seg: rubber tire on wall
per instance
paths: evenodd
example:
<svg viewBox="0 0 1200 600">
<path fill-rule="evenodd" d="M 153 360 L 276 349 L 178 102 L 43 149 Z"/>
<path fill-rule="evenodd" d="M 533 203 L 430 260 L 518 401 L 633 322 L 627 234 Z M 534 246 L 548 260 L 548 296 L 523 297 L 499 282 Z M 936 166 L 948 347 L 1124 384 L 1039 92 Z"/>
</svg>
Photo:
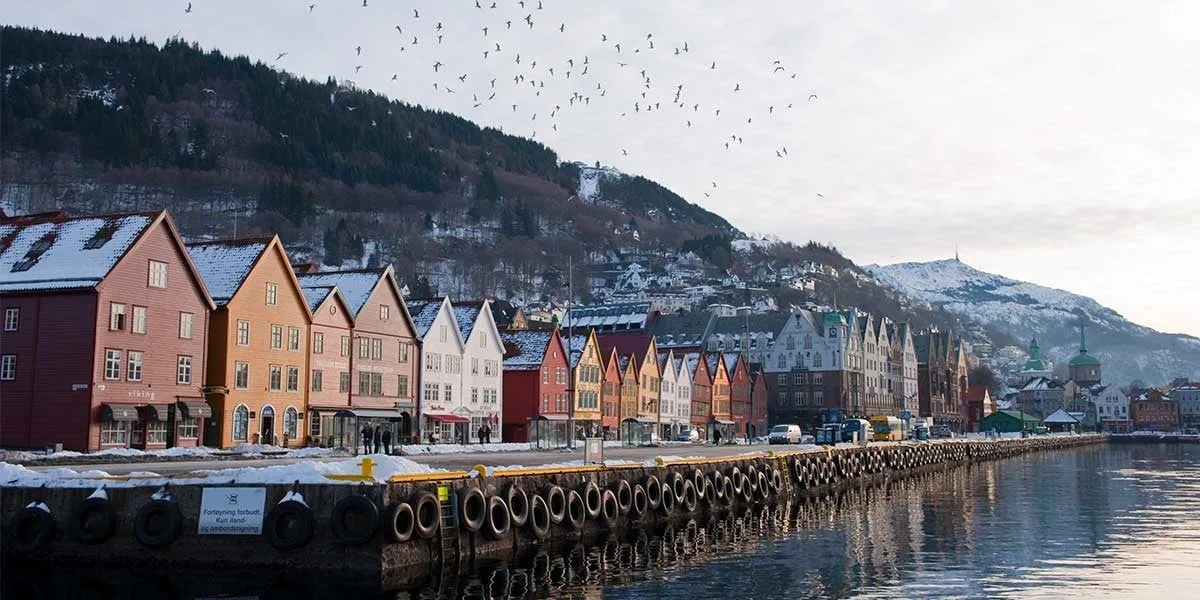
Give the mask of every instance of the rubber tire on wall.
<svg viewBox="0 0 1200 600">
<path fill-rule="evenodd" d="M 343 543 L 350 545 L 363 545 L 373 538 L 379 526 L 380 518 L 378 506 L 368 497 L 358 494 L 354 494 L 342 498 L 334 506 L 330 514 L 330 527 L 334 537 Z M 347 522 L 356 515 L 362 519 L 358 522 Z"/>
<path fill-rule="evenodd" d="M 601 514 L 601 521 L 607 528 L 612 529 L 616 527 L 619 519 L 620 511 L 617 495 L 610 488 L 602 493 L 601 502 L 602 509 Z"/>
<path fill-rule="evenodd" d="M 586 503 L 584 501 L 582 496 L 575 490 L 571 490 L 567 495 L 567 520 L 571 528 L 576 531 L 581 529 L 585 522 L 587 515 Z"/>
<path fill-rule="evenodd" d="M 515 484 L 509 486 L 506 496 L 510 512 L 511 527 L 516 528 L 523 527 L 529 518 L 530 507 L 529 498 L 525 491 Z"/>
<path fill-rule="evenodd" d="M 150 548 L 162 548 L 171 544 L 179 537 L 182 527 L 182 515 L 177 503 L 172 500 L 162 499 L 153 499 L 142 506 L 135 515 L 133 522 L 133 530 L 135 539 L 144 546 Z M 151 522 L 155 517 L 166 518 L 165 528 L 158 532 L 152 532 L 147 530 Z"/>
<path fill-rule="evenodd" d="M 677 500 L 681 499 L 684 491 L 684 482 L 686 479 L 679 473 L 672 472 L 667 478 L 667 482 L 671 487 Z"/>
<path fill-rule="evenodd" d="M 698 494 L 694 485 L 691 480 L 685 480 L 683 488 L 684 493 L 681 497 L 681 504 L 685 512 L 690 513 L 694 512 L 696 510 L 698 502 Z"/>
<path fill-rule="evenodd" d="M 435 535 L 440 524 L 440 504 L 434 494 L 430 492 L 421 492 L 415 496 L 411 503 L 414 513 L 414 530 L 417 536 L 423 539 L 430 539 Z M 432 522 L 422 523 L 422 516 L 433 516 Z"/>
<path fill-rule="evenodd" d="M 772 490 L 779 492 L 784 486 L 784 480 L 781 472 L 777 469 L 773 469 L 771 473 L 770 480 Z"/>
<path fill-rule="evenodd" d="M 633 488 L 630 512 L 634 519 L 642 519 L 644 516 L 649 509 L 647 494 L 644 487 L 640 484 L 636 484 Z"/>
<path fill-rule="evenodd" d="M 648 510 L 657 510 L 662 502 L 662 486 L 656 477 L 650 476 L 644 480 L 643 484 L 647 500 Z"/>
<path fill-rule="evenodd" d="M 512 524 L 510 508 L 503 498 L 497 496 L 493 496 L 487 499 L 487 518 L 486 523 L 483 529 L 484 536 L 491 540 L 495 540 L 499 539 L 508 532 Z"/>
<path fill-rule="evenodd" d="M 592 520 L 596 520 L 600 516 L 602 509 L 602 496 L 599 488 L 595 482 L 589 481 L 582 485 L 579 492 L 584 501 L 586 511 L 587 519 Z"/>
<path fill-rule="evenodd" d="M 459 510 L 460 520 L 463 529 L 471 533 L 479 532 L 486 522 L 488 514 L 488 503 L 483 493 L 477 488 L 469 488 L 461 494 Z"/>
<path fill-rule="evenodd" d="M 709 484 L 711 492 L 709 495 L 716 501 L 725 501 L 725 492 L 724 479 L 719 472 L 714 471 L 710 476 Z"/>
<path fill-rule="evenodd" d="M 556 485 L 552 485 L 545 489 L 542 496 L 546 503 L 549 510 L 551 524 L 556 525 L 562 523 L 566 516 L 567 500 L 566 495 L 562 488 Z"/>
<path fill-rule="evenodd" d="M 674 510 L 676 506 L 676 500 L 673 488 L 671 485 L 665 483 L 661 485 L 661 496 L 660 509 L 666 514 L 671 514 Z"/>
<path fill-rule="evenodd" d="M 109 539 L 115 534 L 118 520 L 115 509 L 107 498 L 97 497 L 85 499 L 70 516 L 70 530 L 74 538 L 88 545 L 101 543 Z"/>
<path fill-rule="evenodd" d="M 699 469 L 695 469 L 692 476 L 692 480 L 696 493 L 698 501 L 704 500 L 708 495 L 708 481 L 703 472 Z"/>
<path fill-rule="evenodd" d="M 549 508 L 545 498 L 539 495 L 533 495 L 530 502 L 529 518 L 525 526 L 536 539 L 541 540 L 546 539 L 549 534 L 551 523 Z"/>
<path fill-rule="evenodd" d="M 615 488 L 614 493 L 618 503 L 619 514 L 623 515 L 628 514 L 632 506 L 632 488 L 627 480 L 621 480 L 609 488 L 611 489 Z"/>
<path fill-rule="evenodd" d="M 385 521 L 385 532 L 390 542 L 397 543 L 402 543 L 410 541 L 414 535 L 416 516 L 412 506 L 406 502 L 397 502 L 389 509 Z"/>
<path fill-rule="evenodd" d="M 293 500 L 288 500 L 275 505 L 267 515 L 263 525 L 263 535 L 271 546 L 282 552 L 296 550 L 306 545 L 312 538 L 315 528 L 315 519 L 310 508 L 303 503 Z"/>
<path fill-rule="evenodd" d="M 56 523 L 51 514 L 39 508 L 33 507 L 26 507 L 16 514 L 8 525 L 8 547 L 17 554 L 23 556 L 31 556 L 36 554 L 46 546 L 54 539 L 56 531 Z M 33 535 L 23 535 L 31 531 Z"/>
</svg>

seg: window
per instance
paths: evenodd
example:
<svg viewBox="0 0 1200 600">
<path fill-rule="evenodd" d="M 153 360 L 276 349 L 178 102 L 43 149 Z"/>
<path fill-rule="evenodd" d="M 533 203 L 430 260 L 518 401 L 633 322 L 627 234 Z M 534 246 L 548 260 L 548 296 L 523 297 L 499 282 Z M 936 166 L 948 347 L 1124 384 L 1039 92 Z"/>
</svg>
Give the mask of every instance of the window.
<svg viewBox="0 0 1200 600">
<path fill-rule="evenodd" d="M 484 376 L 495 376 L 495 361 L 489 360 L 484 360 Z"/>
<path fill-rule="evenodd" d="M 340 357 L 349 357 L 351 349 L 351 340 L 349 336 L 341 336 L 340 353 Z"/>
<path fill-rule="evenodd" d="M 350 390 L 351 376 L 349 372 L 339 372 L 339 393 L 349 393 Z"/>
<path fill-rule="evenodd" d="M 232 436 L 234 441 L 247 441 L 249 420 L 249 409 L 244 405 L 240 405 L 234 410 Z"/>
<path fill-rule="evenodd" d="M 479 400 L 479 389 L 475 387 L 471 387 L 471 403 L 477 404 Z M 544 400 L 543 403 L 544 405 Z"/>
<path fill-rule="evenodd" d="M 479 372 L 479 362 L 478 358 L 472 358 L 471 369 L 471 373 L 476 376 Z"/>
<path fill-rule="evenodd" d="M 323 378 L 323 371 L 314 369 L 310 374 L 310 379 L 311 383 L 310 385 L 311 391 L 318 392 L 322 392 Z"/>
<path fill-rule="evenodd" d="M 128 351 L 127 380 L 136 382 L 142 380 L 143 355 L 143 351 Z"/>
<path fill-rule="evenodd" d="M 167 440 L 167 423 L 164 421 L 152 421 L 147 423 L 146 428 L 146 444 L 165 444 Z"/>
<path fill-rule="evenodd" d="M 248 389 L 249 372 L 248 371 L 249 367 L 248 363 L 242 362 L 235 362 L 235 388 L 240 389 Z"/>
<path fill-rule="evenodd" d="M 446 342 L 448 338 L 448 328 L 444 325 L 439 326 L 439 337 L 441 342 Z"/>
<path fill-rule="evenodd" d="M 366 396 L 370 395 L 370 385 L 371 381 L 369 372 L 361 371 L 359 372 L 358 391 L 359 396 Z"/>
<path fill-rule="evenodd" d="M 397 388 L 397 397 L 409 397 L 409 381 L 407 375 L 398 375 Z"/>
<path fill-rule="evenodd" d="M 549 394 L 543 394 L 542 398 L 541 407 L 541 413 L 549 413 Z"/>
<path fill-rule="evenodd" d="M 286 439 L 291 440 L 296 439 L 298 431 L 298 420 L 299 415 L 297 409 L 289 406 L 285 409 L 283 434 Z"/>
<path fill-rule="evenodd" d="M 315 440 L 321 435 L 321 418 L 315 413 L 310 415 L 309 423 L 310 431 L 309 435 Z"/>
<path fill-rule="evenodd" d="M 818 368 L 822 366 L 822 355 L 819 353 L 814 354 L 812 364 L 814 368 Z"/>
<path fill-rule="evenodd" d="M 237 320 L 236 342 L 238 346 L 249 346 L 250 330 L 250 325 L 249 321 L 241 320 Z"/>
<path fill-rule="evenodd" d="M 298 328 L 290 327 L 288 334 L 288 347 L 289 351 L 298 351 L 300 348 L 300 331 Z"/>
<path fill-rule="evenodd" d="M 190 385 L 192 382 L 192 357 L 181 355 L 177 357 L 177 383 L 181 385 Z"/>
<path fill-rule="evenodd" d="M 122 350 L 106 349 L 105 354 L 105 365 L 104 378 L 107 380 L 119 380 L 121 373 Z"/>
<path fill-rule="evenodd" d="M 105 421 L 101 423 L 100 440 L 100 444 L 118 444 L 122 445 L 126 444 L 128 436 L 128 424 L 123 421 Z"/>
<path fill-rule="evenodd" d="M 125 305 L 120 303 L 110 303 L 110 330 L 115 331 L 120 331 L 125 329 Z"/>
<path fill-rule="evenodd" d="M 146 332 L 147 311 L 146 307 L 138 306 L 132 306 L 132 321 L 131 332 L 137 334 L 145 334 Z"/>
<path fill-rule="evenodd" d="M 270 345 L 271 349 L 282 349 L 283 331 L 283 326 L 271 324 Z"/>
<path fill-rule="evenodd" d="M 382 373 L 370 373 L 370 395 L 374 397 L 383 397 L 383 377 Z"/>
<path fill-rule="evenodd" d="M 178 422 L 178 437 L 183 438 L 194 439 L 198 437 L 198 420 L 192 416 L 187 418 L 181 418 Z"/>
<path fill-rule="evenodd" d="M 7 354 L 0 357 L 0 380 L 14 380 L 15 376 L 17 356 L 14 354 Z"/>
<path fill-rule="evenodd" d="M 168 288 L 168 264 L 164 262 L 149 260 L 148 279 L 148 286 L 154 288 Z"/>
<path fill-rule="evenodd" d="M 452 392 L 453 386 L 450 384 L 445 384 L 443 390 L 444 394 L 444 401 L 448 404 L 452 403 Z"/>
<path fill-rule="evenodd" d="M 9 308 L 5 310 L 4 325 L 4 331 L 15 331 L 18 329 L 20 308 Z"/>
<path fill-rule="evenodd" d="M 480 341 L 480 347 L 483 348 L 487 348 L 487 337 L 485 336 L 481 336 Z"/>
<path fill-rule="evenodd" d="M 549 367 L 543 366 L 541 370 L 542 372 L 542 384 L 549 384 Z"/>
<path fill-rule="evenodd" d="M 370 354 L 370 339 L 365 337 L 359 337 L 359 347 L 358 358 L 363 359 L 369 358 Z"/>
<path fill-rule="evenodd" d="M 411 343 L 400 341 L 399 344 L 399 357 L 398 361 L 404 363 L 408 362 L 411 349 Z"/>
<path fill-rule="evenodd" d="M 315 332 L 313 336 L 313 353 L 318 354 L 322 354 L 324 349 L 324 336 L 322 332 Z"/>
<path fill-rule="evenodd" d="M 279 391 L 282 387 L 282 367 L 278 365 L 270 365 L 269 370 L 269 391 Z"/>
<path fill-rule="evenodd" d="M 423 387 L 423 401 L 436 401 L 439 393 L 438 384 L 434 383 L 425 383 Z"/>
<path fill-rule="evenodd" d="M 192 337 L 193 313 L 181 312 L 179 314 L 179 337 L 183 339 L 191 339 Z"/>
<path fill-rule="evenodd" d="M 390 313 L 390 309 L 389 305 L 381 304 L 379 310 L 379 317 L 381 321 L 385 321 L 389 320 Z"/>
<path fill-rule="evenodd" d="M 562 367 L 556 367 L 555 382 L 557 384 L 563 384 L 567 383 L 567 369 Z"/>
<path fill-rule="evenodd" d="M 286 390 L 289 392 L 296 392 L 299 388 L 299 367 L 293 366 L 288 366 L 287 371 Z"/>
<path fill-rule="evenodd" d="M 273 283 L 266 283 L 266 305 L 273 306 L 277 305 L 278 293 L 277 284 Z"/>
<path fill-rule="evenodd" d="M 374 338 L 370 340 L 371 342 L 371 360 L 382 360 L 382 344 L 383 340 L 380 338 Z"/>
</svg>

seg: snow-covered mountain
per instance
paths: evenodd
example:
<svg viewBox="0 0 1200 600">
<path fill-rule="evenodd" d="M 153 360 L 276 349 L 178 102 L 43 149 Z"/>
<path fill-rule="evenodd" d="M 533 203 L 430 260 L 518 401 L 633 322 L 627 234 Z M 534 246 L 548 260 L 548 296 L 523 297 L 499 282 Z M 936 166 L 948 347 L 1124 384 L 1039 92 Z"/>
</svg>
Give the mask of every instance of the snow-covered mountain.
<svg viewBox="0 0 1200 600">
<path fill-rule="evenodd" d="M 1166 334 L 1131 322 L 1115 311 L 1087 297 L 980 271 L 956 259 L 866 266 L 866 270 L 882 283 L 919 300 L 963 316 L 965 321 L 981 325 L 988 325 L 1025 343 L 1036 335 L 1044 353 L 1063 366 L 1078 350 L 1080 320 L 1084 322 L 1089 353 L 1101 360 L 1104 381 L 1124 385 L 1137 378 L 1151 384 L 1161 384 L 1179 376 L 1200 377 L 1200 339 L 1186 335 Z"/>
</svg>

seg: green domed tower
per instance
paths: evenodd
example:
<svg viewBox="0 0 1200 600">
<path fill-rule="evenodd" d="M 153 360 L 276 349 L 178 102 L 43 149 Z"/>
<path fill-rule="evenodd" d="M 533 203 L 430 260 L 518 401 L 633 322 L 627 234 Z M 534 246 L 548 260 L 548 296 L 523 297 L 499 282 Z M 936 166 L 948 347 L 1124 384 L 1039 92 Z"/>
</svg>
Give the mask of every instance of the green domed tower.
<svg viewBox="0 0 1200 600">
<path fill-rule="evenodd" d="M 1080 328 L 1080 342 L 1078 354 L 1071 359 L 1068 364 L 1070 379 L 1082 386 L 1089 387 L 1101 383 L 1101 365 L 1100 361 L 1088 353 L 1087 349 L 1083 322 L 1081 317 Z"/>
</svg>

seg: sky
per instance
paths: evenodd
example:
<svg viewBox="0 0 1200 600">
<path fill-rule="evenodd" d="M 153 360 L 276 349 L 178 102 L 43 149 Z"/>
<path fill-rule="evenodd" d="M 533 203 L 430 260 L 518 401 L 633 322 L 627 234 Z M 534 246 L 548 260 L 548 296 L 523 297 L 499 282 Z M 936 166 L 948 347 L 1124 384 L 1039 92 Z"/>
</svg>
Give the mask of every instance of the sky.
<svg viewBox="0 0 1200 600">
<path fill-rule="evenodd" d="M 1200 2 L 1157 2 L 990 0 L 955 1 L 827 0 L 540 0 L 494 0 L 407 0 L 195 0 L 191 3 L 159 0 L 9 0 L 2 22 L 100 36 L 142 35 L 159 43 L 174 35 L 229 54 L 242 54 L 319 82 L 332 76 L 404 101 L 460 114 L 479 123 L 537 139 L 558 152 L 561 160 L 594 162 L 651 178 L 748 232 L 802 243 L 811 239 L 835 245 L 858 264 L 905 262 L 954 257 L 982 270 L 1090 296 L 1136 322 L 1164 331 L 1200 335 L 1200 313 L 1189 298 L 1200 297 L 1200 204 L 1194 199 L 1200 189 L 1200 47 Z"/>
</svg>

